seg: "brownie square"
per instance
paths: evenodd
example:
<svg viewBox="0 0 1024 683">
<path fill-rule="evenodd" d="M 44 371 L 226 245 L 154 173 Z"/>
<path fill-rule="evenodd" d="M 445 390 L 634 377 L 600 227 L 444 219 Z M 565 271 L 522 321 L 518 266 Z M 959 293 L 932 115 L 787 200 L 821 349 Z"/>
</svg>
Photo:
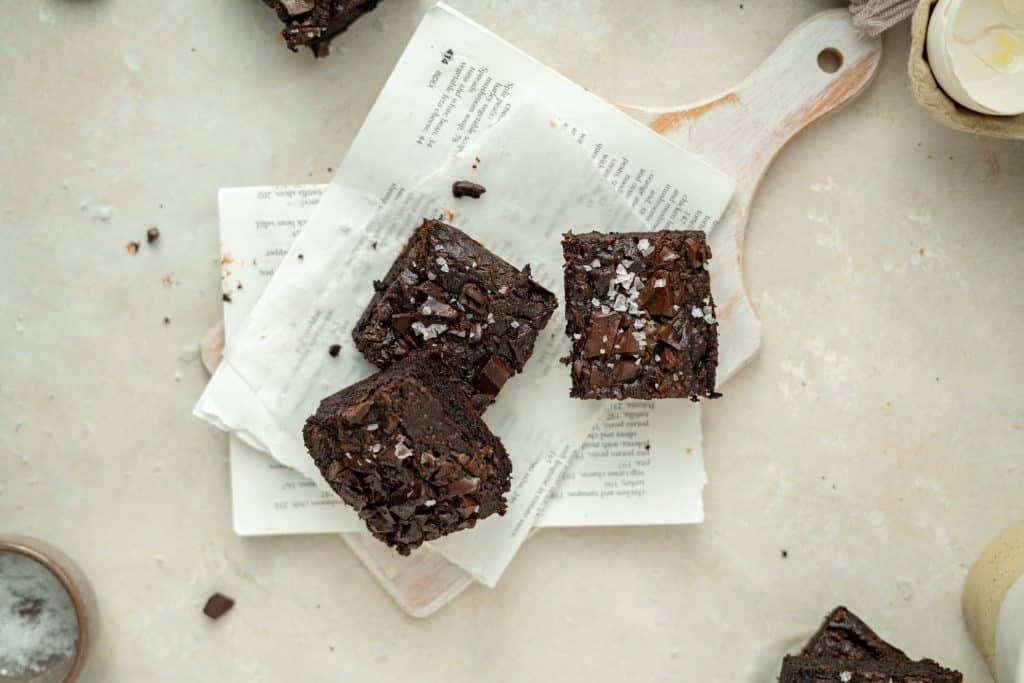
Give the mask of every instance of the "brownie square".
<svg viewBox="0 0 1024 683">
<path fill-rule="evenodd" d="M 712 256 L 702 231 L 664 231 L 643 233 L 566 233 L 563 238 L 566 331 L 573 347 L 565 362 L 571 366 L 572 397 L 588 399 L 716 398 L 715 377 L 718 360 L 717 326 L 707 263 Z"/>
<path fill-rule="evenodd" d="M 344 501 L 354 508 L 374 536 L 404 555 L 423 543 L 474 525 L 478 519 L 506 512 L 505 494 L 510 488 L 511 463 L 501 442 L 477 416 L 462 387 L 437 349 L 414 354 L 389 368 L 324 399 L 315 414 L 307 419 L 303 432 L 306 447 L 325 479 Z"/>
<path fill-rule="evenodd" d="M 930 659 L 915 661 L 880 637 L 859 618 L 845 607 L 840 606 L 832 611 L 798 656 L 785 656 L 779 679 L 781 683 L 802 683 L 835 682 L 852 683 L 866 681 L 884 683 L 962 683 L 962 673 L 944 668 Z"/>
<path fill-rule="evenodd" d="M 532 280 L 529 265 L 520 271 L 456 228 L 435 220 L 426 220 L 414 232 L 383 280 L 374 283 L 375 293 L 353 332 L 356 347 L 374 364 L 384 369 L 417 349 L 429 347 L 443 349 L 446 358 L 469 389 L 475 408 L 483 411 L 510 377 L 520 372 L 532 354 L 538 334 L 545 327 L 557 305 L 556 296 Z"/>
<path fill-rule="evenodd" d="M 376 7 L 380 0 L 263 0 L 266 5 L 273 9 L 286 27 L 281 32 L 289 49 L 296 52 L 300 46 L 308 46 L 317 58 L 324 57 L 328 54 L 331 40 L 344 31 L 356 20 Z"/>
</svg>

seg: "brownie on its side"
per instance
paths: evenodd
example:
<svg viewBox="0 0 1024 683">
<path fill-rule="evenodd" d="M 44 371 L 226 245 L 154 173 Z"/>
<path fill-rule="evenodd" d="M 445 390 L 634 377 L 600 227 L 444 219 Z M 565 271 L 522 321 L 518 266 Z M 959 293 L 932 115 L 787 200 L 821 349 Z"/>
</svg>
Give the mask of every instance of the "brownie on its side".
<svg viewBox="0 0 1024 683">
<path fill-rule="evenodd" d="M 477 520 L 507 510 L 504 495 L 510 487 L 511 463 L 502 444 L 474 412 L 463 389 L 438 349 L 414 354 L 395 365 L 324 399 L 315 414 L 307 419 L 303 432 L 305 445 L 326 480 L 345 502 L 354 507 L 374 536 L 405 555 L 426 541 L 474 526 Z"/>
<path fill-rule="evenodd" d="M 274 9 L 280 19 L 285 25 L 282 35 L 291 51 L 297 51 L 300 46 L 308 46 L 317 58 L 324 57 L 329 53 L 329 46 L 332 39 L 346 30 L 356 20 L 376 7 L 380 0 L 263 0 L 265 4 Z"/>
<path fill-rule="evenodd" d="M 571 366 L 572 397 L 588 399 L 716 398 L 715 377 L 718 360 L 717 324 L 706 263 L 712 257 L 703 232 L 696 231 L 665 231 L 645 233 L 566 233 L 563 238 L 566 328 L 573 347 L 565 362 Z"/>
<path fill-rule="evenodd" d="M 962 683 L 962 674 L 945 668 L 930 659 L 913 661 L 901 650 L 886 642 L 847 608 L 840 606 L 832 611 L 798 656 L 785 656 L 779 679 L 780 683 L 819 683 L 839 681 L 843 683 L 869 682 L 890 683 Z"/>
<path fill-rule="evenodd" d="M 374 283 L 376 292 L 354 330 L 355 345 L 369 361 L 384 369 L 419 348 L 430 347 L 440 348 L 461 379 L 468 385 L 475 408 L 482 412 L 510 377 L 520 372 L 532 354 L 538 334 L 548 322 L 557 304 L 556 296 L 532 280 L 529 265 L 519 271 L 458 229 L 435 220 L 426 220 L 413 233 L 383 280 Z"/>
</svg>

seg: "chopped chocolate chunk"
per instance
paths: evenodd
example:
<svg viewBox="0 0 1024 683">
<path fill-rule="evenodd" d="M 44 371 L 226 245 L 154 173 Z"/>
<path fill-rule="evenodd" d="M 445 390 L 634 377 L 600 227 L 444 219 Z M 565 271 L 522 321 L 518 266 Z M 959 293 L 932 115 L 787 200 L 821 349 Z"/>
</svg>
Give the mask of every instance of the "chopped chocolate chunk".
<svg viewBox="0 0 1024 683">
<path fill-rule="evenodd" d="M 353 332 L 356 347 L 374 364 L 384 369 L 419 348 L 440 347 L 473 396 L 473 404 L 486 407 L 508 379 L 521 371 L 532 354 L 537 337 L 549 320 L 558 303 L 554 295 L 532 280 L 528 266 L 519 271 L 458 229 L 438 221 L 426 220 L 413 234 L 383 280 L 375 284 L 375 293 Z"/>
<path fill-rule="evenodd" d="M 333 344 L 329 346 L 328 352 L 331 357 L 337 357 L 341 350 L 341 344 Z"/>
<path fill-rule="evenodd" d="M 207 601 L 203 610 L 204 614 L 214 620 L 218 619 L 230 610 L 235 604 L 234 600 L 220 593 L 214 593 Z"/>
<path fill-rule="evenodd" d="M 478 370 L 472 381 L 473 386 L 485 394 L 496 395 L 514 372 L 506 363 L 496 356 L 491 356 Z"/>
<path fill-rule="evenodd" d="M 147 242 L 148 244 L 152 244 L 158 240 L 160 236 L 160 232 L 157 227 L 153 226 L 148 229 L 146 234 Z"/>
<path fill-rule="evenodd" d="M 481 197 L 486 191 L 485 187 L 476 183 L 463 180 L 454 182 L 452 188 L 452 193 L 455 198 L 470 197 L 476 199 Z"/>
<path fill-rule="evenodd" d="M 307 420 L 303 432 L 306 447 L 328 483 L 346 503 L 352 506 L 374 536 L 404 555 L 425 542 L 475 525 L 478 519 L 506 512 L 505 494 L 510 486 L 511 463 L 501 442 L 478 417 L 452 367 L 444 359 L 440 348 L 414 353 L 394 365 L 323 400 L 316 413 Z"/>
<path fill-rule="evenodd" d="M 231 303 L 232 302 L 232 298 L 230 294 L 230 293 L 225 292 L 223 293 L 222 294 L 222 300 L 225 302 Z"/>
<path fill-rule="evenodd" d="M 137 254 L 140 246 L 140 243 L 136 241 L 130 241 L 125 245 L 125 249 L 129 255 L 133 255 Z"/>
<path fill-rule="evenodd" d="M 565 234 L 563 242 L 567 332 L 573 349 L 565 360 L 571 367 L 573 397 L 591 399 L 716 398 L 715 375 L 718 361 L 717 325 L 706 262 L 712 257 L 703 233 L 698 231 L 665 231 L 649 233 L 607 233 Z"/>
<path fill-rule="evenodd" d="M 290 50 L 297 51 L 300 46 L 308 46 L 317 58 L 326 56 L 329 52 L 329 46 L 332 39 L 346 30 L 356 20 L 376 7 L 380 0 L 264 0 L 265 4 L 274 9 L 280 19 L 285 25 L 282 34 Z"/>
<path fill-rule="evenodd" d="M 890 683 L 962 683 L 962 674 L 945 668 L 930 659 L 913 661 L 901 650 L 886 642 L 847 608 L 839 606 L 829 614 L 820 628 L 811 638 L 798 656 L 785 656 L 779 679 L 780 683 L 819 683 L 839 681 L 845 683 L 867 682 Z"/>
</svg>

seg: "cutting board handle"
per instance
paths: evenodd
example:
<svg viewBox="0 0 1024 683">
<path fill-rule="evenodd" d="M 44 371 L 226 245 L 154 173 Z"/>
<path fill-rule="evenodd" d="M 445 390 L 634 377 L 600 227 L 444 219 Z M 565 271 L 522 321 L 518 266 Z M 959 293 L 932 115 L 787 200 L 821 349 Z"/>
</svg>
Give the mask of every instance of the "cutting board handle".
<svg viewBox="0 0 1024 683">
<path fill-rule="evenodd" d="M 714 257 L 712 261 L 712 283 L 722 338 L 729 337 L 729 344 L 721 345 L 718 374 L 719 386 L 738 371 L 759 349 L 762 335 L 760 322 L 750 304 L 743 279 L 743 239 L 753 197 L 761 180 L 776 155 L 806 127 L 849 103 L 871 83 L 881 62 L 882 44 L 878 38 L 871 38 L 855 29 L 845 8 L 818 13 L 794 29 L 758 69 L 734 87 L 714 97 L 687 105 L 659 108 L 627 106 L 621 107 L 629 114 L 683 148 L 698 155 L 736 180 L 737 186 L 732 202 L 709 237 Z"/>
<path fill-rule="evenodd" d="M 812 123 L 840 108 L 863 91 L 876 76 L 882 53 L 881 40 L 864 35 L 854 28 L 845 9 L 834 9 L 817 14 L 794 29 L 759 68 L 733 88 L 711 98 L 677 107 L 656 108 L 642 107 L 623 107 L 653 129 L 733 176 L 750 194 L 776 154 L 794 137 Z M 839 67 L 833 72 L 825 71 L 830 65 Z"/>
</svg>

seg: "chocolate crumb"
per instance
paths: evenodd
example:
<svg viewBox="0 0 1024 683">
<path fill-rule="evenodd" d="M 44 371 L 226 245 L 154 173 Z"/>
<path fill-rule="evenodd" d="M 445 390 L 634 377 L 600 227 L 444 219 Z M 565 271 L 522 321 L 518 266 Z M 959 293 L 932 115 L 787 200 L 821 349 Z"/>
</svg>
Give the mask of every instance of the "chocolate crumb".
<svg viewBox="0 0 1024 683">
<path fill-rule="evenodd" d="M 376 241 L 374 241 L 371 245 L 371 246 L 373 250 L 377 250 L 378 246 L 378 242 Z"/>
<path fill-rule="evenodd" d="M 157 227 L 153 226 L 148 229 L 146 235 L 148 244 L 152 244 L 158 240 L 160 236 L 160 232 Z"/>
<path fill-rule="evenodd" d="M 237 285 L 236 289 L 239 290 L 243 289 L 243 284 L 240 280 L 237 284 Z"/>
<path fill-rule="evenodd" d="M 230 610 L 234 605 L 234 600 L 219 593 L 214 593 L 207 601 L 203 609 L 204 614 L 214 620 L 218 619 Z"/>
<path fill-rule="evenodd" d="M 165 316 L 163 319 L 163 324 L 165 325 L 169 325 L 171 321 L 170 318 Z"/>
<path fill-rule="evenodd" d="M 304 259 L 304 255 L 300 253 L 299 255 L 298 253 L 298 258 L 299 260 L 303 260 Z"/>
<path fill-rule="evenodd" d="M 140 243 L 136 241 L 131 241 L 126 244 L 125 248 L 128 254 L 133 255 L 137 254 L 140 246 Z"/>
<path fill-rule="evenodd" d="M 222 300 L 229 303 L 233 301 L 230 294 L 226 292 L 222 294 Z"/>
<path fill-rule="evenodd" d="M 475 199 L 480 198 L 482 194 L 486 192 L 486 187 L 470 181 L 461 180 L 453 183 L 452 189 L 452 193 L 455 198 L 470 197 Z"/>
<path fill-rule="evenodd" d="M 788 552 L 786 549 L 782 549 L 784 550 L 781 550 L 781 557 L 784 559 L 788 558 L 789 553 Z"/>
<path fill-rule="evenodd" d="M 328 352 L 331 357 L 337 357 L 341 350 L 341 345 L 337 344 L 333 344 L 329 347 Z"/>
</svg>

